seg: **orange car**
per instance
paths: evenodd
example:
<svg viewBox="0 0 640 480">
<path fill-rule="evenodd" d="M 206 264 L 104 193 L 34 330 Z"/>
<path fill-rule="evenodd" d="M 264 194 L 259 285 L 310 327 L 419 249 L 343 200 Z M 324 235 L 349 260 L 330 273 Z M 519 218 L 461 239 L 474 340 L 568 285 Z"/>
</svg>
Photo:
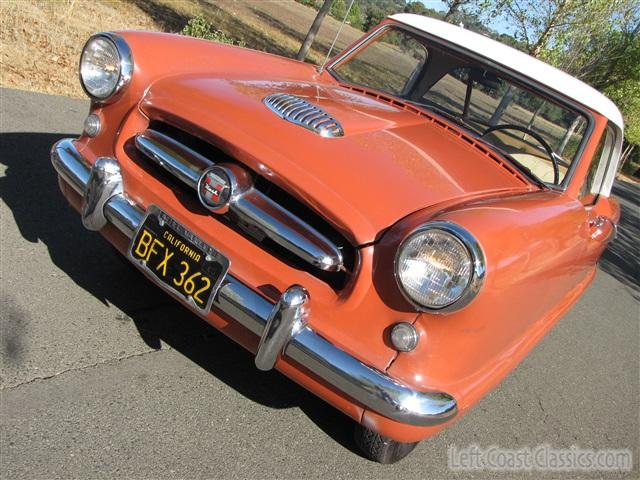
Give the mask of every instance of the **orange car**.
<svg viewBox="0 0 640 480">
<path fill-rule="evenodd" d="M 60 140 L 50 154 L 64 195 L 81 214 L 86 229 L 99 231 L 155 284 L 254 354 L 256 366 L 263 371 L 275 368 L 356 421 L 356 442 L 369 458 L 387 464 L 406 456 L 418 442 L 456 420 L 508 374 L 580 296 L 594 276 L 598 258 L 615 234 L 620 208 L 609 196 L 621 150 L 623 123 L 619 110 L 606 97 L 569 75 L 509 47 L 456 26 L 414 15 L 401 14 L 390 17 L 322 67 L 258 52 L 176 35 L 135 32 L 101 33 L 89 38 L 80 58 L 80 80 L 92 103 L 81 138 Z"/>
</svg>

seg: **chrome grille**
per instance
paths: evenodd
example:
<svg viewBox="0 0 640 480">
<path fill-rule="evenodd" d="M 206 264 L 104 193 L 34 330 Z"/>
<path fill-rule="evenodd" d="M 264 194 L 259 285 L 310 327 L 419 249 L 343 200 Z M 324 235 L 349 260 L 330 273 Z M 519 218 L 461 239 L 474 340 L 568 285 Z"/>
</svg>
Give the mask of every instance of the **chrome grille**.
<svg viewBox="0 0 640 480">
<path fill-rule="evenodd" d="M 263 101 L 267 107 L 283 119 L 312 131 L 324 137 L 340 137 L 344 135 L 344 130 L 338 121 L 332 117 L 320 107 L 300 97 L 294 95 L 283 93 L 277 93 L 265 97 Z"/>
<path fill-rule="evenodd" d="M 235 195 L 229 205 L 228 213 L 214 215 L 224 217 L 230 222 L 249 229 L 261 238 L 267 238 L 316 269 L 326 272 L 344 272 L 343 244 L 336 244 L 302 218 L 267 196 L 258 189 L 249 175 L 249 182 L 239 195 Z M 206 169 L 214 165 L 244 171 L 243 167 L 228 163 L 229 159 L 212 159 L 204 156 L 178 140 L 159 131 L 150 128 L 134 136 L 134 144 L 139 152 L 196 193 L 198 180 Z"/>
</svg>

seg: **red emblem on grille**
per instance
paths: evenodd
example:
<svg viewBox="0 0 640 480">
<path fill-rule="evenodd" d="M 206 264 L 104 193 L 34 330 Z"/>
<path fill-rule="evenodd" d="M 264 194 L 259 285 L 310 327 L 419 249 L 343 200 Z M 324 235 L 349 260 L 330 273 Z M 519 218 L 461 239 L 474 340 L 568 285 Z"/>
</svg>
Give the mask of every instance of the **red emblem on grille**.
<svg viewBox="0 0 640 480">
<path fill-rule="evenodd" d="M 223 168 L 214 166 L 206 170 L 201 176 L 198 187 L 198 192 L 201 203 L 207 208 L 211 210 L 219 210 L 227 205 L 231 194 L 231 186 L 228 175 Z"/>
</svg>

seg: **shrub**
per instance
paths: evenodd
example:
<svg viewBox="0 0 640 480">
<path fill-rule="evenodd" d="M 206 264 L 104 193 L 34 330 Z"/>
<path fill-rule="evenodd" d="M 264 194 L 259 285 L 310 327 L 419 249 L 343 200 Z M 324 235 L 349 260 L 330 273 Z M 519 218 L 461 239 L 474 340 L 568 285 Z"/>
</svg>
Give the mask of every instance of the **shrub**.
<svg viewBox="0 0 640 480">
<path fill-rule="evenodd" d="M 386 15 L 384 11 L 380 8 L 374 5 L 369 6 L 366 12 L 363 27 L 363 31 L 368 31 L 375 26 L 380 23 L 384 19 Z"/>
<path fill-rule="evenodd" d="M 315 0 L 297 0 L 295 1 L 301 4 L 316 9 L 314 10 L 319 10 L 321 4 L 319 1 Z"/>
<path fill-rule="evenodd" d="M 330 15 L 340 21 L 342 21 L 346 13 L 346 5 L 345 0 L 333 0 L 330 11 Z"/>
<path fill-rule="evenodd" d="M 242 41 L 236 41 L 231 37 L 225 33 L 214 28 L 206 19 L 203 15 L 199 15 L 191 19 L 190 19 L 180 33 L 183 35 L 207 40 L 216 41 L 216 42 L 244 47 L 245 43 Z"/>
</svg>

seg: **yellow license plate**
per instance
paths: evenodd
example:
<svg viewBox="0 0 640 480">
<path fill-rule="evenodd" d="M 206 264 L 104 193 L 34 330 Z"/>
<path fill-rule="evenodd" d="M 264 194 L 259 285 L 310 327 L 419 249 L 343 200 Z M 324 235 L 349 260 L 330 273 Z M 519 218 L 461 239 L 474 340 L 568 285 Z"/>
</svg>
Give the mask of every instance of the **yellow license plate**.
<svg viewBox="0 0 640 480">
<path fill-rule="evenodd" d="M 166 213 L 154 205 L 147 210 L 147 214 L 132 241 L 129 252 L 130 258 L 144 270 L 152 275 L 163 288 L 199 311 L 206 313 L 210 310 L 215 294 L 229 268 L 229 260 L 217 251 L 181 225 Z"/>
</svg>

